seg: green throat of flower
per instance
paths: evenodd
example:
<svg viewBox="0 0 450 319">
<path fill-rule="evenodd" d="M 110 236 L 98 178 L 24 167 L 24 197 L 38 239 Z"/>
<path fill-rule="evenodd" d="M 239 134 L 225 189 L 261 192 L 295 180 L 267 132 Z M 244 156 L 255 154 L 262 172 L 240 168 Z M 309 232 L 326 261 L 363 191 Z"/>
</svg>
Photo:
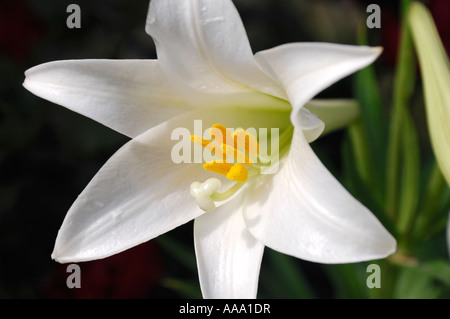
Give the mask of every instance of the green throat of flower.
<svg viewBox="0 0 450 319">
<path fill-rule="evenodd" d="M 270 134 L 266 136 L 262 147 L 256 136 L 245 130 L 240 129 L 232 132 L 224 126 L 220 124 L 214 124 L 209 130 L 209 134 L 212 138 L 212 140 L 205 139 L 196 135 L 192 135 L 191 139 L 193 143 L 200 145 L 211 152 L 216 158 L 212 161 L 207 162 L 202 166 L 206 170 L 224 176 L 228 179 L 235 182 L 232 186 L 223 192 L 219 192 L 222 186 L 222 182 L 217 178 L 211 178 L 202 183 L 198 182 L 191 183 L 190 192 L 191 196 L 196 200 L 200 208 L 207 212 L 213 211 L 216 207 L 216 202 L 226 201 L 235 194 L 250 180 L 262 175 L 273 174 L 277 171 L 280 160 L 289 150 L 293 132 L 293 127 L 290 125 L 282 131 L 281 136 L 278 129 L 272 130 Z"/>
</svg>

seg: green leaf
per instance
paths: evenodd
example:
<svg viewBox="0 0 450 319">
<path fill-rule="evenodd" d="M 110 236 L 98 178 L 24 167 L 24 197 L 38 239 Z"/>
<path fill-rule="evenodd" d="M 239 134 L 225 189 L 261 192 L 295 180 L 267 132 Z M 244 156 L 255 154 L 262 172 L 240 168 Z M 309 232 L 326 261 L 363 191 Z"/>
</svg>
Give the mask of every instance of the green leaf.
<svg viewBox="0 0 450 319">
<path fill-rule="evenodd" d="M 345 187 L 351 192 L 353 196 L 365 205 L 371 212 L 375 214 L 382 224 L 387 228 L 389 232 L 395 235 L 395 230 L 392 223 L 384 213 L 383 208 L 383 203 L 381 203 L 375 198 L 372 186 L 364 177 L 364 172 L 371 167 L 360 165 L 367 165 L 367 162 L 363 158 L 368 155 L 366 140 L 363 136 L 364 133 L 362 121 L 358 120 L 350 126 L 348 131 L 349 137 L 343 141 L 341 150 L 342 156 L 343 175 L 344 177 L 342 181 Z"/>
<path fill-rule="evenodd" d="M 265 251 L 265 262 L 260 272 L 264 272 L 261 276 L 261 287 L 265 292 L 261 293 L 262 296 L 268 295 L 269 298 L 293 298 L 310 299 L 315 297 L 314 291 L 305 276 L 299 264 L 299 261 L 292 257 L 266 248 Z"/>
<path fill-rule="evenodd" d="M 403 122 L 402 151 L 403 164 L 401 169 L 402 175 L 400 197 L 397 226 L 399 233 L 409 235 L 413 225 L 414 219 L 416 215 L 419 201 L 420 181 L 420 153 L 417 133 L 411 117 L 408 113 L 405 112 Z"/>
<path fill-rule="evenodd" d="M 358 155 L 356 160 L 362 179 L 368 184 L 372 186 L 371 190 L 379 202 L 383 201 L 383 196 L 382 187 L 384 187 L 384 176 L 378 172 L 384 171 L 385 159 L 385 146 L 386 142 L 385 121 L 381 99 L 374 67 L 375 66 L 371 65 L 355 73 L 353 87 L 354 94 L 361 107 L 361 125 L 356 125 L 351 128 L 350 134 L 355 151 Z M 366 30 L 365 26 L 360 28 L 358 36 L 358 44 L 363 45 L 367 45 Z"/>
<path fill-rule="evenodd" d="M 447 215 L 450 208 L 450 192 L 445 180 L 440 170 L 435 162 L 432 162 L 431 170 L 426 179 L 426 184 L 423 193 L 427 195 L 422 198 L 422 203 L 420 207 L 420 212 L 415 221 L 414 227 L 415 237 L 419 238 L 423 240 L 428 238 L 437 232 L 441 231 L 445 225 L 448 218 Z"/>
<path fill-rule="evenodd" d="M 450 263 L 446 260 L 434 260 L 436 261 L 427 262 L 423 264 L 419 265 L 418 270 L 422 273 L 428 276 L 445 284 L 450 287 Z"/>
<path fill-rule="evenodd" d="M 177 279 L 171 278 L 165 278 L 161 281 L 163 286 L 172 290 L 185 297 L 185 298 L 194 299 L 201 299 L 202 297 L 201 291 L 198 282 L 192 282 L 182 281 Z"/>
<path fill-rule="evenodd" d="M 364 124 L 366 127 L 368 135 L 372 144 L 374 156 L 382 162 L 384 159 L 384 145 L 386 141 L 385 122 L 383 111 L 382 101 L 379 89 L 374 65 L 370 65 L 356 73 L 354 79 L 354 89 L 356 98 L 361 104 L 361 111 Z M 358 39 L 358 45 L 367 45 L 366 27 L 364 26 L 359 30 Z"/>
<path fill-rule="evenodd" d="M 397 276 L 396 285 L 395 285 L 393 297 L 397 299 L 435 299 L 439 297 L 442 292 L 442 287 L 438 285 L 434 282 L 433 278 L 426 274 L 425 274 L 418 269 L 413 267 L 401 267 L 399 275 Z"/>
<path fill-rule="evenodd" d="M 420 170 L 419 163 L 419 150 L 417 134 L 408 107 L 414 86 L 414 73 L 415 69 L 412 40 L 405 20 L 402 28 L 401 39 L 396 72 L 395 71 L 391 119 L 389 131 L 389 140 L 387 158 L 386 201 L 386 210 L 390 217 L 395 221 L 399 220 L 398 229 L 401 233 L 405 233 L 408 229 L 412 218 L 416 210 L 418 193 L 420 187 L 418 175 Z"/>
<path fill-rule="evenodd" d="M 322 265 L 323 268 L 329 276 L 333 287 L 335 290 L 335 298 L 342 299 L 355 299 L 368 298 L 370 291 L 366 284 L 367 275 L 366 268 L 367 267 L 365 263 L 354 263 L 350 264 Z"/>
<path fill-rule="evenodd" d="M 371 178 L 373 171 L 373 167 L 372 158 L 370 154 L 369 145 L 367 141 L 367 137 L 364 124 L 363 124 L 362 120 L 359 120 L 349 126 L 348 131 L 351 143 L 352 154 L 349 156 L 348 160 L 353 159 L 354 163 L 349 169 L 349 173 L 353 173 L 355 166 L 361 181 L 366 185 L 371 185 Z"/>
</svg>

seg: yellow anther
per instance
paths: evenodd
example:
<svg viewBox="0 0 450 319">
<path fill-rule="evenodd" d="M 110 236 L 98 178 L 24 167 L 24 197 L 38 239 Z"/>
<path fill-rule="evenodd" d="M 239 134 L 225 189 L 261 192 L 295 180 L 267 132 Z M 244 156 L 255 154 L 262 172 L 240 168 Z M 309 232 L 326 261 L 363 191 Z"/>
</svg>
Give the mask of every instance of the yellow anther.
<svg viewBox="0 0 450 319">
<path fill-rule="evenodd" d="M 247 154 L 251 155 L 255 155 L 259 154 L 259 145 L 255 136 L 248 132 L 244 130 L 240 129 L 232 133 L 233 142 L 236 149 L 243 149 Z"/>
<path fill-rule="evenodd" d="M 197 135 L 191 135 L 191 141 L 198 145 L 203 146 L 201 147 L 206 147 L 211 143 L 213 143 L 209 140 L 203 139 L 203 138 Z"/>
<path fill-rule="evenodd" d="M 192 142 L 205 148 L 210 151 L 214 154 L 216 153 L 217 149 L 221 150 L 221 148 L 215 145 L 212 141 L 204 139 L 202 137 L 195 135 L 191 135 L 191 138 Z M 218 153 L 220 153 L 219 151 Z"/>
<path fill-rule="evenodd" d="M 231 180 L 238 182 L 244 182 L 247 180 L 248 176 L 248 172 L 246 168 L 243 164 L 239 163 L 235 163 L 237 164 L 234 164 L 227 174 L 226 177 Z"/>
<path fill-rule="evenodd" d="M 234 141 L 233 138 L 232 134 L 226 127 L 221 124 L 215 124 L 210 128 L 209 132 L 210 136 L 220 145 L 223 144 L 227 144 L 231 146 L 233 146 Z"/>
<path fill-rule="evenodd" d="M 239 163 L 243 163 L 246 165 L 251 166 L 253 162 L 253 160 L 248 156 L 244 153 L 238 150 L 237 149 L 225 144 L 222 144 L 223 154 L 225 160 L 231 157 L 235 159 L 235 161 Z"/>
<path fill-rule="evenodd" d="M 233 165 L 225 162 L 212 161 L 204 164 L 203 167 L 206 170 L 210 171 L 223 175 L 227 175 L 230 170 L 232 169 Z"/>
</svg>

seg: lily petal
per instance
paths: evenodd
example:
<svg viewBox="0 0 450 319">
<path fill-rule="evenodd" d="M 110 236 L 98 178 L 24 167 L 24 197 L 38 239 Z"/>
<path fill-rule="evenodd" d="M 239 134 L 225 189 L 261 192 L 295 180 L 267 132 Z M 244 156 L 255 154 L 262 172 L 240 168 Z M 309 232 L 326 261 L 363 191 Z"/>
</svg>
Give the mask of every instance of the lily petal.
<svg viewBox="0 0 450 319">
<path fill-rule="evenodd" d="M 175 95 L 160 67 L 160 63 L 155 60 L 68 60 L 51 62 L 39 65 L 30 69 L 25 72 L 26 78 L 23 86 L 36 95 L 55 103 L 66 107 L 76 112 L 93 119 L 113 129 L 130 137 L 134 137 L 154 126 L 189 109 L 184 101 Z"/>
<path fill-rule="evenodd" d="M 242 212 L 243 192 L 236 198 L 212 212 L 199 217 L 194 221 L 195 246 L 200 282 L 201 287 L 204 298 L 256 298 L 259 274 L 263 253 L 264 245 L 258 242 L 247 230 L 243 219 Z"/>
<path fill-rule="evenodd" d="M 285 94 L 271 78 L 261 71 L 255 60 L 242 21 L 231 0 L 151 0 L 146 25 L 146 31 L 154 40 L 157 49 L 158 59 L 161 63 L 167 75 L 188 98 L 192 91 L 202 92 L 205 96 L 205 105 L 213 99 L 220 101 L 216 94 L 237 94 L 250 88 L 275 96 L 285 98 Z M 207 94 L 211 95 L 208 100 Z"/>
<path fill-rule="evenodd" d="M 378 46 L 374 48 L 370 47 L 345 45 L 324 43 L 294 43 L 279 46 L 265 51 L 258 52 L 255 56 L 259 64 L 269 75 L 278 80 L 285 89 L 293 108 L 291 115 L 291 120 L 294 126 L 301 126 L 301 117 L 299 114 L 300 109 L 311 99 L 317 94 L 337 81 L 362 68 L 368 65 L 374 61 L 382 51 Z"/>
<path fill-rule="evenodd" d="M 174 120 L 169 123 L 164 123 L 151 129 L 127 143 L 109 159 L 79 196 L 70 209 L 59 231 L 52 257 L 60 262 L 75 262 L 103 258 L 117 253 L 149 240 L 195 218 L 203 213 L 189 194 L 190 184 L 197 179 L 206 178 L 201 164 L 175 164 L 171 159 L 171 150 L 173 146 L 171 139 L 172 128 L 179 126 L 184 128 L 188 123 L 184 120 Z"/>
<path fill-rule="evenodd" d="M 394 252 L 396 245 L 395 240 L 386 230 L 370 211 L 348 193 L 338 181 L 333 177 L 316 156 L 299 129 L 295 129 L 290 153 L 286 161 L 282 165 L 278 173 L 269 179 L 262 180 L 253 187 L 249 189 L 244 214 L 244 219 L 249 230 L 256 238 L 267 246 L 283 253 L 314 262 L 329 263 L 345 263 L 363 261 L 383 258 Z"/>
<path fill-rule="evenodd" d="M 311 112 L 306 108 L 300 109 L 298 118 L 299 120 L 300 126 L 304 134 L 306 139 L 309 143 L 315 140 L 321 135 L 325 128 L 325 123 L 315 114 Z"/>
</svg>

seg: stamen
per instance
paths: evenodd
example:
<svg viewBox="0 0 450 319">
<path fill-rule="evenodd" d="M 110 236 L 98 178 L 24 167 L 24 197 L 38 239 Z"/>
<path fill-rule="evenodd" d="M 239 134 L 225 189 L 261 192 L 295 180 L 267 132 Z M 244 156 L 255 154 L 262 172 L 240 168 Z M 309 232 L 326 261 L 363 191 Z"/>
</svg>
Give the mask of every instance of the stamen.
<svg viewBox="0 0 450 319">
<path fill-rule="evenodd" d="M 259 154 L 259 145 L 255 136 L 248 132 L 244 130 L 240 129 L 232 133 L 234 143 L 234 147 L 237 149 L 243 149 L 247 154 L 251 155 L 255 155 Z"/>
<path fill-rule="evenodd" d="M 191 135 L 191 140 L 192 142 L 205 148 L 212 152 L 214 155 L 216 152 L 216 148 L 217 148 L 221 149 L 215 145 L 212 141 L 204 139 L 202 137 L 195 135 Z"/>
<path fill-rule="evenodd" d="M 243 164 L 239 163 L 235 163 L 237 164 L 234 164 L 232 168 L 231 168 L 226 176 L 229 179 L 238 182 L 245 182 L 248 178 L 248 172 L 246 168 Z"/>
<path fill-rule="evenodd" d="M 234 141 L 232 134 L 226 127 L 221 124 L 215 124 L 210 128 L 209 132 L 210 136 L 220 145 L 225 144 L 232 146 Z"/>
<path fill-rule="evenodd" d="M 248 156 L 244 153 L 231 146 L 224 144 L 222 144 L 223 155 L 225 160 L 231 157 L 235 159 L 238 162 L 243 163 L 246 165 L 250 166 L 253 164 L 253 160 Z"/>
<path fill-rule="evenodd" d="M 206 170 L 210 171 L 223 175 L 227 175 L 233 165 L 229 163 L 225 162 L 213 161 L 212 162 L 208 162 L 203 165 L 203 168 Z"/>
</svg>

